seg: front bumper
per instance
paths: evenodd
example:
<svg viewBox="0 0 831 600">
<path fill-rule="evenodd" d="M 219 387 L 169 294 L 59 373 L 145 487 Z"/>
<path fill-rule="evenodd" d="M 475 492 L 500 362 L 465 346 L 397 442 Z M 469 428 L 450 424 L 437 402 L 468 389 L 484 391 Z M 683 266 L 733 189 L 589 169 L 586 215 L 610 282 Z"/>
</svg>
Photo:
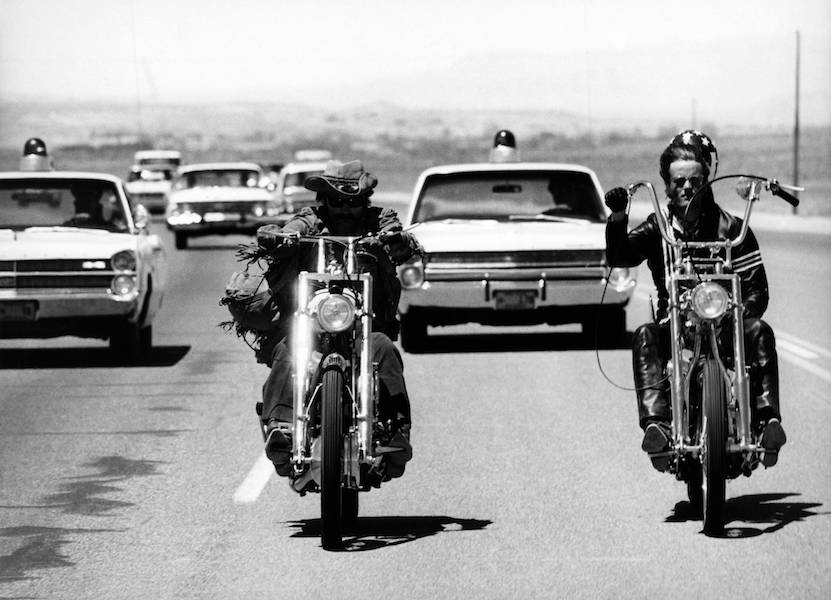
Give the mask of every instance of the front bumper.
<svg viewBox="0 0 831 600">
<path fill-rule="evenodd" d="M 260 226 L 271 224 L 280 224 L 285 221 L 285 217 L 257 217 L 233 215 L 225 215 L 221 217 L 215 217 L 211 220 L 203 220 L 198 223 L 183 223 L 167 221 L 167 229 L 176 232 L 184 232 L 191 236 L 227 234 L 245 233 L 250 234 L 255 232 Z"/>
<path fill-rule="evenodd" d="M 137 291 L 125 297 L 118 297 L 105 292 L 48 290 L 26 290 L 25 294 L 14 290 L 0 291 L 0 338 L 34 338 L 55 337 L 63 335 L 75 335 L 83 337 L 108 337 L 108 333 L 117 324 L 138 319 L 140 315 L 141 297 Z"/>
</svg>

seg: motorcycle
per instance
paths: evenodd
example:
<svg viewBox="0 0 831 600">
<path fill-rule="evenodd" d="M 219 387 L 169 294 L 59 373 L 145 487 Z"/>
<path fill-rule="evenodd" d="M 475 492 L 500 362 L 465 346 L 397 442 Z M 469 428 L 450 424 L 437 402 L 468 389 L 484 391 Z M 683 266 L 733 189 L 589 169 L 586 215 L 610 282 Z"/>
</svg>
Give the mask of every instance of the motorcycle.
<svg viewBox="0 0 831 600">
<path fill-rule="evenodd" d="M 298 273 L 291 339 L 293 367 L 292 473 L 290 479 L 291 487 L 302 495 L 312 491 L 320 494 L 321 540 L 323 548 L 333 549 L 342 547 L 343 527 L 357 519 L 359 508 L 358 492 L 366 492 L 388 480 L 384 461 L 391 453 L 405 451 L 389 443 L 395 433 L 395 423 L 382 420 L 379 413 L 379 382 L 378 365 L 372 361 L 373 279 L 375 256 L 365 250 L 364 244 L 385 241 L 384 234 L 370 234 L 363 236 L 303 236 L 292 233 L 277 233 L 292 244 L 312 244 L 317 249 L 313 266 Z"/>
<path fill-rule="evenodd" d="M 667 471 L 686 483 L 688 500 L 702 516 L 705 535 L 722 532 L 725 524 L 726 480 L 750 475 L 764 459 L 764 449 L 751 424 L 751 399 L 749 378 L 745 358 L 741 283 L 739 275 L 733 272 L 732 249 L 745 240 L 753 205 L 759 200 L 762 187 L 796 207 L 800 201 L 789 192 L 804 189 L 783 185 L 776 180 L 752 175 L 725 175 L 707 182 L 697 195 L 717 181 L 732 178 L 742 178 L 735 189 L 745 204 L 742 228 L 735 239 L 714 241 L 688 241 L 676 239 L 671 231 L 666 212 L 659 204 L 658 196 L 650 182 L 644 181 L 627 186 L 630 200 L 639 188 L 649 189 L 663 244 L 665 279 L 669 295 L 669 315 L 671 356 L 666 368 L 670 389 L 672 420 L 670 449 L 666 452 L 650 454 L 651 459 L 663 457 L 669 460 Z"/>
</svg>

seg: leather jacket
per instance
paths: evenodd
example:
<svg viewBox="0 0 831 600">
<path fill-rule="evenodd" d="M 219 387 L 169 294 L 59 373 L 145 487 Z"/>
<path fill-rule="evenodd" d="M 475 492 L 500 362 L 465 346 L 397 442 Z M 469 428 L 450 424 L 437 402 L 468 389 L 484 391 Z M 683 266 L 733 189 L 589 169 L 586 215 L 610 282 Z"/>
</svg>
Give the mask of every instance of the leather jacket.
<svg viewBox="0 0 831 600">
<path fill-rule="evenodd" d="M 282 228 L 277 225 L 267 225 L 259 228 L 256 236 L 260 247 L 273 248 L 272 255 L 274 259 L 266 274 L 272 292 L 276 298 L 283 314 L 293 314 L 295 302 L 295 286 L 291 285 L 301 269 L 311 268 L 315 264 L 317 249 L 311 245 L 293 246 L 280 245 L 273 235 L 275 231 L 284 233 L 293 232 L 310 236 L 331 234 L 327 224 L 327 212 L 325 206 L 305 208 L 291 218 Z M 415 254 L 424 253 L 413 234 L 401 232 L 401 242 L 394 247 L 389 247 L 376 241 L 362 246 L 377 259 L 370 262 L 377 266 L 377 272 L 373 273 L 375 282 L 373 303 L 374 309 L 373 330 L 384 333 L 393 340 L 397 339 L 399 327 L 397 312 L 401 291 L 401 286 L 397 276 L 396 265 L 404 262 Z M 403 231 L 397 212 L 392 209 L 370 206 L 364 212 L 361 230 L 366 233 L 393 233 Z"/>
<path fill-rule="evenodd" d="M 667 316 L 668 292 L 666 287 L 662 247 L 663 243 L 656 216 L 653 212 L 645 221 L 628 233 L 628 217 L 619 221 L 608 220 L 606 228 L 606 253 L 608 264 L 613 267 L 634 267 L 646 260 L 658 294 L 658 320 Z M 767 279 L 757 240 L 749 229 L 743 242 L 732 249 L 733 272 L 740 275 L 742 297 L 745 309 L 745 317 L 761 318 L 768 305 L 769 297 Z M 676 239 L 685 239 L 691 241 L 705 241 L 734 239 L 740 231 L 743 220 L 721 209 L 713 200 L 705 204 L 693 231 L 684 232 L 677 219 L 671 217 L 671 226 Z"/>
</svg>

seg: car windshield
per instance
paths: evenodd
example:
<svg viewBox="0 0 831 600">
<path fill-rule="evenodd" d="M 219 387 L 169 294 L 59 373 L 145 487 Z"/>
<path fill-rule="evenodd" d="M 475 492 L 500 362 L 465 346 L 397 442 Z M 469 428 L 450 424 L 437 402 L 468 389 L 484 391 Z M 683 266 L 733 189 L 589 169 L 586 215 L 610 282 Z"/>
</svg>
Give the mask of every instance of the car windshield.
<svg viewBox="0 0 831 600">
<path fill-rule="evenodd" d="M 302 187 L 307 179 L 314 176 L 321 176 L 324 170 L 312 170 L 310 171 L 303 171 L 287 173 L 284 180 L 284 187 Z"/>
<path fill-rule="evenodd" d="M 201 170 L 189 171 L 181 174 L 174 186 L 177 189 L 200 187 L 220 186 L 227 187 L 256 187 L 259 183 L 261 174 L 254 170 L 244 169 L 212 169 L 210 170 Z"/>
<path fill-rule="evenodd" d="M 422 188 L 413 217 L 413 222 L 419 222 L 452 219 L 539 220 L 558 221 L 576 219 L 597 222 L 604 220 L 605 216 L 599 194 L 590 175 L 586 173 L 575 171 L 505 171 L 469 172 L 433 175 L 427 178 Z"/>
<path fill-rule="evenodd" d="M 70 227 L 123 232 L 128 230 L 125 208 L 115 185 L 110 181 L 83 179 L 1 179 L 0 184 L 0 228 L 21 230 L 31 227 Z"/>
</svg>

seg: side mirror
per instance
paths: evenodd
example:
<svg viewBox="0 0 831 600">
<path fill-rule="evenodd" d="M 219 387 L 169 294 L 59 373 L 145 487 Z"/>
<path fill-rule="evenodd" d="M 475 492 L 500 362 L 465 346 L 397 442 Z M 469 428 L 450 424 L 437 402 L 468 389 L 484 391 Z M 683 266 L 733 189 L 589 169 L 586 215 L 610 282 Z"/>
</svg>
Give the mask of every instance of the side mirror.
<svg viewBox="0 0 831 600">
<path fill-rule="evenodd" d="M 147 230 L 149 225 L 150 218 L 147 209 L 141 204 L 137 204 L 133 210 L 133 216 L 136 227 L 141 231 Z"/>
</svg>

